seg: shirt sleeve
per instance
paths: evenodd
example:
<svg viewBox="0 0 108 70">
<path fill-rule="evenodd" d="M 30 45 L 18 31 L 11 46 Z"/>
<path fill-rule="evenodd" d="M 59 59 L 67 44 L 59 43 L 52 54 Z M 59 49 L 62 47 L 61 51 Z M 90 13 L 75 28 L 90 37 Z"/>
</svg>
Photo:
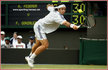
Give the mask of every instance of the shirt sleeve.
<svg viewBox="0 0 108 70">
<path fill-rule="evenodd" d="M 66 20 L 63 15 L 57 15 L 59 16 L 55 17 L 55 22 L 62 25 L 63 22 L 66 21 Z"/>
<path fill-rule="evenodd" d="M 47 9 L 49 12 L 50 10 L 50 12 L 55 10 L 55 8 L 54 7 L 50 7 L 50 5 Z"/>
</svg>

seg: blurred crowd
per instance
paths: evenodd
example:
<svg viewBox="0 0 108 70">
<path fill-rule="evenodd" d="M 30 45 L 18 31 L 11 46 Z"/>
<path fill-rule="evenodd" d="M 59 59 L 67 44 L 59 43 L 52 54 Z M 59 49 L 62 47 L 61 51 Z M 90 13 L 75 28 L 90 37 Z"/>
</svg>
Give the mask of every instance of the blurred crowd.
<svg viewBox="0 0 108 70">
<path fill-rule="evenodd" d="M 32 48 L 32 47 L 35 43 L 34 44 L 35 40 L 35 37 L 34 36 L 30 36 L 27 44 L 26 44 L 22 42 L 23 38 L 22 36 L 17 34 L 17 32 L 15 32 L 13 33 L 13 37 L 12 38 L 10 37 L 5 37 L 5 32 L 3 31 L 1 31 L 1 48 Z"/>
</svg>

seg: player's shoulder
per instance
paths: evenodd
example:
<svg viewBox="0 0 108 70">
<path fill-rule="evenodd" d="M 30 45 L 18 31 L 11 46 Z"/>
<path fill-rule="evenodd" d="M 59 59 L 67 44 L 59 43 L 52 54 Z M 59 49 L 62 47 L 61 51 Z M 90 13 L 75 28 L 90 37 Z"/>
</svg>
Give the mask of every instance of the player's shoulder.
<svg viewBox="0 0 108 70">
<path fill-rule="evenodd" d="M 58 16 L 57 15 L 56 11 L 53 11 L 51 12 L 47 15 L 46 16 L 54 17 Z"/>
<path fill-rule="evenodd" d="M 60 18 L 65 16 L 61 15 L 57 10 L 56 15 L 56 17 Z"/>
<path fill-rule="evenodd" d="M 60 15 L 58 11 L 53 11 L 55 12 L 51 12 L 51 14 L 57 17 L 57 16 L 61 16 Z"/>
</svg>

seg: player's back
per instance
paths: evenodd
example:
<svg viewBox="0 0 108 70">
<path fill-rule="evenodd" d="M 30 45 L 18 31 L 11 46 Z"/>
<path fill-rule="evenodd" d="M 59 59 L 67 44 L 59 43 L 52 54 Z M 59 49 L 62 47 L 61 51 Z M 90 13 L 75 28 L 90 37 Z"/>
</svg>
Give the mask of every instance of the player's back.
<svg viewBox="0 0 108 70">
<path fill-rule="evenodd" d="M 47 24 L 54 24 L 55 23 L 55 19 L 59 16 L 58 15 L 57 11 L 52 11 L 54 12 L 51 12 L 43 18 L 41 19 L 42 23 Z"/>
</svg>

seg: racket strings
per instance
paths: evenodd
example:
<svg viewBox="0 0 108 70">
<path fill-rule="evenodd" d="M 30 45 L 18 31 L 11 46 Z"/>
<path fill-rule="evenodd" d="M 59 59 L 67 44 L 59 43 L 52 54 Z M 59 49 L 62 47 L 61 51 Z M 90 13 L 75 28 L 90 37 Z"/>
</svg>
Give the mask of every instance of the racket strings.
<svg viewBox="0 0 108 70">
<path fill-rule="evenodd" d="M 95 21 L 94 16 L 88 16 L 87 21 L 87 26 L 90 28 L 95 26 Z"/>
</svg>

